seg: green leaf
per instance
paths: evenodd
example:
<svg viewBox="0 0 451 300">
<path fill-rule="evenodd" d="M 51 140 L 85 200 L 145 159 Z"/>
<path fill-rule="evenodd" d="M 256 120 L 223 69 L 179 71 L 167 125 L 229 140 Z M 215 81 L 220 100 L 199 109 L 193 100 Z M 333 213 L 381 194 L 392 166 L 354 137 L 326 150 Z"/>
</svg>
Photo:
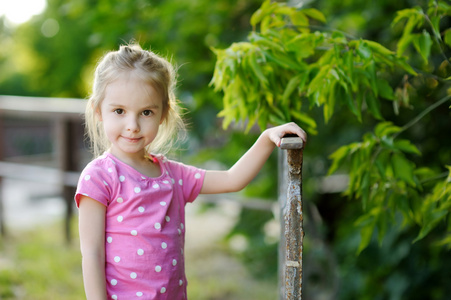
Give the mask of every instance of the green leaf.
<svg viewBox="0 0 451 300">
<path fill-rule="evenodd" d="M 360 41 L 356 50 L 357 50 L 357 52 L 362 58 L 366 60 L 371 59 L 372 55 L 372 51 L 371 49 L 366 42 L 362 41 Z"/>
<path fill-rule="evenodd" d="M 365 172 L 363 175 L 360 186 L 360 190 L 362 197 L 362 205 L 364 212 L 367 208 L 369 198 L 370 190 L 370 172 Z"/>
<path fill-rule="evenodd" d="M 382 120 L 383 118 L 380 112 L 380 105 L 379 101 L 375 98 L 373 94 L 369 93 L 368 92 L 365 96 L 365 101 L 367 104 L 369 110 L 374 117 L 379 120 Z"/>
<path fill-rule="evenodd" d="M 382 97 L 389 100 L 393 100 L 395 99 L 393 90 L 392 88 L 386 80 L 378 77 L 376 81 L 377 83 L 378 94 Z"/>
<path fill-rule="evenodd" d="M 409 140 L 395 140 L 394 143 L 394 147 L 401 150 L 401 151 L 415 154 L 420 155 L 421 155 L 421 153 L 416 146 L 412 144 Z"/>
<path fill-rule="evenodd" d="M 324 86 L 327 74 L 328 74 L 330 67 L 329 65 L 324 65 L 316 75 L 310 82 L 309 86 L 308 87 L 307 95 L 309 96 L 315 93 L 324 89 Z"/>
<path fill-rule="evenodd" d="M 310 34 L 301 34 L 296 36 L 285 44 L 286 47 L 288 51 L 292 51 L 296 53 L 298 59 L 301 59 L 309 57 L 315 53 L 315 50 L 317 42 L 318 37 L 316 35 Z"/>
<path fill-rule="evenodd" d="M 379 122 L 375 129 L 375 133 L 377 137 L 381 138 L 388 135 L 399 132 L 402 129 L 399 127 L 392 124 L 394 123 L 390 122 L 381 122 L 380 124 Z"/>
<path fill-rule="evenodd" d="M 329 156 L 329 159 L 333 159 L 332 164 L 329 169 L 327 174 L 330 175 L 334 173 L 343 163 L 346 158 L 348 157 L 349 151 L 350 150 L 348 146 L 342 146 L 334 152 Z"/>
<path fill-rule="evenodd" d="M 413 174 L 414 174 L 414 168 L 413 163 L 406 159 L 403 155 L 396 153 L 394 153 L 391 160 L 393 169 L 395 174 L 395 177 L 404 181 L 410 185 L 415 186 L 415 182 Z"/>
<path fill-rule="evenodd" d="M 418 75 L 416 71 L 405 61 L 405 58 L 400 58 L 395 61 L 395 64 L 403 69 L 407 72 L 411 74 L 412 75 L 416 76 Z"/>
<path fill-rule="evenodd" d="M 307 126 L 305 129 L 310 134 L 317 134 L 317 129 L 316 131 L 317 125 L 314 119 L 310 117 L 306 114 L 302 112 L 294 110 L 291 110 L 290 113 L 291 116 L 294 117 L 294 118 Z"/>
<path fill-rule="evenodd" d="M 352 98 L 351 94 L 346 92 L 341 86 L 336 86 L 337 95 L 337 99 L 343 99 L 348 107 L 351 111 L 357 118 L 360 121 L 358 122 L 362 122 L 361 113 L 359 109 L 358 110 L 353 99 Z"/>
<path fill-rule="evenodd" d="M 255 51 L 251 51 L 248 57 L 249 64 L 254 74 L 256 75 L 263 87 L 267 87 L 269 83 L 267 79 L 263 73 L 262 69 L 258 63 Z"/>
<path fill-rule="evenodd" d="M 445 31 L 444 36 L 444 40 L 445 44 L 447 44 L 450 48 L 451 46 L 451 29 L 449 29 Z"/>
<path fill-rule="evenodd" d="M 416 49 L 419 52 L 425 63 L 427 63 L 429 57 L 432 44 L 432 41 L 429 33 L 425 30 L 424 29 L 422 34 L 414 35 L 413 38 L 413 42 Z"/>
<path fill-rule="evenodd" d="M 441 40 L 440 31 L 440 21 L 441 17 L 439 16 L 433 16 L 431 17 L 430 18 L 431 22 L 434 33 L 435 36 L 440 40 Z M 446 31 L 445 33 L 445 38 L 446 36 Z"/>
<path fill-rule="evenodd" d="M 264 16 L 268 15 L 271 12 L 267 10 L 271 7 L 271 0 L 265 0 L 262 5 L 252 16 L 250 20 L 251 25 L 255 28 L 257 24 L 261 22 Z"/>
<path fill-rule="evenodd" d="M 373 41 L 368 40 L 364 40 L 365 42 L 371 50 L 385 56 L 390 56 L 394 54 L 394 52 L 390 50 L 378 43 Z"/>
<path fill-rule="evenodd" d="M 285 51 L 284 47 L 275 41 L 261 35 L 255 32 L 251 32 L 248 38 L 254 45 L 262 46 L 273 51 L 278 51 L 283 52 Z"/>
<path fill-rule="evenodd" d="M 282 98 L 283 103 L 285 104 L 287 103 L 289 98 L 294 91 L 298 88 L 298 89 L 302 89 L 305 84 L 308 74 L 308 72 L 304 72 L 302 73 L 297 75 L 291 78 L 288 82 L 285 88 Z"/>
<path fill-rule="evenodd" d="M 360 255 L 361 252 L 368 246 L 371 241 L 372 235 L 374 230 L 374 226 L 371 227 L 369 226 L 362 228 L 360 232 L 361 237 L 361 241 L 357 250 L 356 255 Z"/>
<path fill-rule="evenodd" d="M 313 19 L 320 21 L 323 23 L 326 23 L 326 19 L 323 13 L 316 9 L 312 8 L 307 8 L 309 9 L 302 9 L 301 12 Z"/>
<path fill-rule="evenodd" d="M 422 239 L 433 229 L 437 226 L 439 222 L 443 220 L 444 218 L 448 213 L 448 211 L 444 210 L 445 211 L 439 210 L 434 210 L 430 212 L 428 212 L 427 220 L 424 220 L 423 225 L 420 231 L 420 232 L 416 238 L 413 242 L 414 243 Z"/>
</svg>

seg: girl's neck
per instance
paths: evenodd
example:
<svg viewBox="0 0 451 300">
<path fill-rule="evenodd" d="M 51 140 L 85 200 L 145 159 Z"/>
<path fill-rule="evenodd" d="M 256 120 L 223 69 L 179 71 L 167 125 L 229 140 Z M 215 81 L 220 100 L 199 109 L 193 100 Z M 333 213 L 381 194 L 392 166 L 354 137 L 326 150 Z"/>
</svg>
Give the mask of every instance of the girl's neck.
<svg viewBox="0 0 451 300">
<path fill-rule="evenodd" d="M 148 154 L 144 152 L 140 154 L 130 155 L 119 155 L 110 149 L 108 152 L 124 163 L 128 165 L 147 177 L 155 178 L 161 175 L 160 165 L 159 167 L 158 161 Z"/>
</svg>

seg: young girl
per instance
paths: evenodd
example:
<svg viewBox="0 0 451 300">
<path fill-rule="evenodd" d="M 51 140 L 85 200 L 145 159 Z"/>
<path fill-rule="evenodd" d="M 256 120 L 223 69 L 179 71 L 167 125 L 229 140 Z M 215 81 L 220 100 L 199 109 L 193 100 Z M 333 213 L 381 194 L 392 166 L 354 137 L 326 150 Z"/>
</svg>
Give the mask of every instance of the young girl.
<svg viewBox="0 0 451 300">
<path fill-rule="evenodd" d="M 160 153 L 169 147 L 177 132 L 184 127 L 179 115 L 174 94 L 175 76 L 173 68 L 169 62 L 152 52 L 143 50 L 138 45 L 123 46 L 117 51 L 106 54 L 96 69 L 93 90 L 86 109 L 86 124 L 88 133 L 97 158 L 88 164 L 81 174 L 75 198 L 79 211 L 79 225 L 84 283 L 87 299 L 166 299 L 173 300 L 186 299 L 187 282 L 184 267 L 185 204 L 194 201 L 199 193 L 206 194 L 240 191 L 254 178 L 275 147 L 285 134 L 295 134 L 306 140 L 306 133 L 294 123 L 287 124 L 264 131 L 254 145 L 233 167 L 226 171 L 207 171 L 169 160 Z"/>
</svg>

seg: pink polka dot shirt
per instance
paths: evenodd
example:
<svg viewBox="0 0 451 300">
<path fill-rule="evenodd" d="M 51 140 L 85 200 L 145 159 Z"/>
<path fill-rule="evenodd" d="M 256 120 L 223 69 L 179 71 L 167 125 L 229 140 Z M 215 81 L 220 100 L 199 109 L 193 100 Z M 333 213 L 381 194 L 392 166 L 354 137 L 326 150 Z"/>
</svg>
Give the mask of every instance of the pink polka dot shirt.
<svg viewBox="0 0 451 300">
<path fill-rule="evenodd" d="M 106 258 L 105 267 L 108 299 L 187 299 L 186 288 L 187 284 L 184 266 L 185 204 L 194 201 L 202 187 L 205 171 L 197 168 L 169 160 L 162 156 L 156 156 L 156 163 L 160 164 L 161 176 L 157 178 L 149 178 L 119 160 L 109 153 L 107 153 L 88 164 L 81 174 L 75 198 L 78 207 L 80 195 L 85 195 L 98 201 L 107 207 L 106 213 L 105 246 Z"/>
</svg>

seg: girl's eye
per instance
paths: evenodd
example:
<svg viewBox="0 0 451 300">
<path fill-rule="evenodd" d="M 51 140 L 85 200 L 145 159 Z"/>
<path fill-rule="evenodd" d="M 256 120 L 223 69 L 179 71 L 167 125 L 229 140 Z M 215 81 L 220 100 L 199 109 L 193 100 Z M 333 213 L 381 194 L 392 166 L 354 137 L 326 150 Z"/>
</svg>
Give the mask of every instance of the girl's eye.
<svg viewBox="0 0 451 300">
<path fill-rule="evenodd" d="M 143 116 L 151 116 L 152 115 L 152 111 L 150 110 L 144 110 L 142 113 Z"/>
<path fill-rule="evenodd" d="M 124 110 L 122 109 L 115 109 L 114 112 L 119 115 L 123 114 L 124 112 Z"/>
</svg>

